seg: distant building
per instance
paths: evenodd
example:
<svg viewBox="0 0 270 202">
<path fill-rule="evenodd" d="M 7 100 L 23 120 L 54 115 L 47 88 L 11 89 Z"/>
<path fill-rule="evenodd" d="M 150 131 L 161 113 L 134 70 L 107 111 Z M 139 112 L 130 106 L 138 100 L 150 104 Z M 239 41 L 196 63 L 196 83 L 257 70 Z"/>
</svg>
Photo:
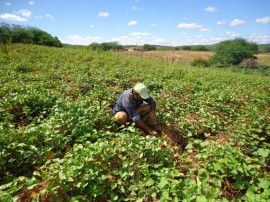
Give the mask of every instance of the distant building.
<svg viewBox="0 0 270 202">
<path fill-rule="evenodd" d="M 127 51 L 140 51 L 144 50 L 140 47 L 131 47 L 127 48 Z"/>
</svg>

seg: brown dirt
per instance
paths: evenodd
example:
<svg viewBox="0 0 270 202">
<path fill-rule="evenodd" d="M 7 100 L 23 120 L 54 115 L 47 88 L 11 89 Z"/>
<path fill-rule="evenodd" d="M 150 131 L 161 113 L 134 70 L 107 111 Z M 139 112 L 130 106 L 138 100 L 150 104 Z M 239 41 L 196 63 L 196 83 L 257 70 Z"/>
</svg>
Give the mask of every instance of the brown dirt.
<svg viewBox="0 0 270 202">
<path fill-rule="evenodd" d="M 164 125 L 157 125 L 155 126 L 151 126 L 157 133 L 156 137 L 162 137 L 166 136 L 167 137 L 169 141 L 168 140 L 168 145 L 173 147 L 177 146 L 179 148 L 179 152 L 183 152 L 187 144 L 187 142 L 184 136 L 184 134 L 183 132 L 174 130 L 168 126 Z M 147 136 L 146 135 L 142 130 L 141 133 L 143 136 Z"/>
<path fill-rule="evenodd" d="M 41 182 L 32 189 L 31 190 L 25 189 L 18 193 L 17 195 L 18 199 L 17 202 L 31 202 L 34 197 L 41 191 L 47 188 L 49 181 L 47 180 Z M 43 202 L 51 202 L 52 200 L 52 199 L 48 192 L 45 192 L 43 195 L 42 193 L 39 199 L 41 199 L 38 201 Z"/>
<path fill-rule="evenodd" d="M 214 52 L 206 51 L 155 51 L 139 52 L 136 51 L 132 52 L 124 52 L 121 54 L 126 54 L 130 56 L 138 57 L 148 59 L 160 60 L 172 62 L 172 61 L 175 62 L 180 61 L 189 62 L 194 59 L 198 58 L 209 59 L 213 54 L 214 56 Z"/>
<path fill-rule="evenodd" d="M 189 62 L 194 59 L 199 58 L 207 59 L 211 57 L 214 53 L 213 52 L 197 51 L 176 51 L 178 52 L 170 53 L 165 54 L 165 57 L 169 56 L 167 57 L 171 58 L 174 57 L 178 59 L 179 60 L 186 61 L 184 62 Z"/>
</svg>

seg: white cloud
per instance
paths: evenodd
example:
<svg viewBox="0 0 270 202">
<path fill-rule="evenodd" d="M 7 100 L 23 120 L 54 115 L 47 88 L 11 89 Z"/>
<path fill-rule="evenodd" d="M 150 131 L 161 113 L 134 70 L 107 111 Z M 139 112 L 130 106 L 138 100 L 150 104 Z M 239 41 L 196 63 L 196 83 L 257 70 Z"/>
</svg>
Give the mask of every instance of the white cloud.
<svg viewBox="0 0 270 202">
<path fill-rule="evenodd" d="M 120 43 L 120 44 L 129 45 L 142 45 L 146 43 L 149 43 L 150 37 L 151 39 L 151 34 L 146 32 L 132 32 L 131 34 L 130 32 L 128 36 L 121 36 L 112 38 L 111 42 L 112 41 L 116 41 Z"/>
<path fill-rule="evenodd" d="M 133 20 L 131 21 L 129 21 L 128 24 L 130 26 L 136 25 L 137 23 L 137 21 Z"/>
<path fill-rule="evenodd" d="M 156 38 L 150 35 L 152 34 L 145 32 L 134 32 L 129 34 L 125 36 L 120 36 L 112 38 L 111 42 L 112 41 L 116 41 L 123 45 L 142 45 L 147 43 L 150 44 L 154 44 L 153 42 L 153 38 Z"/>
<path fill-rule="evenodd" d="M 240 37 L 240 34 L 228 31 L 227 30 L 226 35 L 227 35 L 231 37 Z"/>
<path fill-rule="evenodd" d="M 270 16 L 265 16 L 267 17 L 256 19 L 256 23 L 260 23 L 265 24 L 270 22 Z"/>
<path fill-rule="evenodd" d="M 90 25 L 90 28 L 94 28 L 94 25 Z"/>
<path fill-rule="evenodd" d="M 232 26 L 234 26 L 243 25 L 247 23 L 243 20 L 238 19 L 234 19 L 230 24 Z"/>
<path fill-rule="evenodd" d="M 161 38 L 154 36 L 153 37 L 150 33 L 146 33 L 137 32 L 133 33 L 128 34 L 130 35 L 125 36 L 121 36 L 112 38 L 110 41 L 115 41 L 123 45 L 141 45 L 141 46 L 145 44 L 162 45 L 175 46 L 180 44 L 180 41 L 178 40 Z"/>
<path fill-rule="evenodd" d="M 83 37 L 79 35 L 73 35 L 68 37 L 68 40 L 61 40 L 61 42 L 69 44 L 78 45 L 89 45 L 94 42 L 100 43 L 101 41 L 101 37 L 99 36 L 89 36 Z"/>
<path fill-rule="evenodd" d="M 54 20 L 54 17 L 52 15 L 48 14 L 47 15 L 46 13 L 45 18 L 48 19 Z"/>
<path fill-rule="evenodd" d="M 152 40 L 151 43 L 151 44 L 158 45 L 165 45 L 163 46 L 167 45 L 171 45 L 174 46 L 176 43 L 174 41 L 160 38 L 156 38 Z"/>
<path fill-rule="evenodd" d="M 260 44 L 269 44 L 270 42 L 270 35 L 261 35 L 253 34 L 255 35 L 251 35 L 249 38 L 250 41 Z"/>
<path fill-rule="evenodd" d="M 156 23 L 151 23 L 150 26 L 154 27 L 155 25 L 156 27 Z"/>
<path fill-rule="evenodd" d="M 29 17 L 27 18 L 31 17 L 32 13 L 31 11 L 25 10 L 21 10 L 17 12 L 19 14 L 25 17 Z"/>
<path fill-rule="evenodd" d="M 36 19 L 49 19 L 54 20 L 54 17 L 53 16 L 49 14 L 45 14 L 45 16 L 41 15 L 35 16 Z"/>
<path fill-rule="evenodd" d="M 203 26 L 195 23 L 182 23 L 178 24 L 177 28 L 178 26 L 178 28 L 191 29 L 198 29 L 203 28 Z"/>
<path fill-rule="evenodd" d="M 117 37 L 113 37 L 111 41 L 115 41 L 123 45 L 133 45 L 138 43 L 136 42 L 138 41 L 134 40 L 134 38 L 127 36 L 121 36 Z"/>
<path fill-rule="evenodd" d="M 227 23 L 224 21 L 219 21 L 215 24 L 219 25 L 223 25 Z"/>
<path fill-rule="evenodd" d="M 214 7 L 210 7 L 212 6 L 208 7 L 204 10 L 207 12 L 217 12 L 217 9 Z"/>
<path fill-rule="evenodd" d="M 200 28 L 199 30 L 202 32 L 211 32 L 213 30 L 206 28 Z"/>
<path fill-rule="evenodd" d="M 29 1 L 29 5 L 33 5 L 34 3 L 34 1 Z"/>
<path fill-rule="evenodd" d="M 0 14 L 0 19 L 1 19 L 5 20 L 10 21 L 25 22 L 29 20 L 26 18 L 24 18 L 20 16 L 8 13 L 4 13 L 6 14 Z"/>
<path fill-rule="evenodd" d="M 131 36 L 148 36 L 152 34 L 145 32 L 134 32 L 129 34 Z"/>
<path fill-rule="evenodd" d="M 178 28 L 189 29 L 197 29 L 202 32 L 210 32 L 213 30 L 204 27 L 204 26 L 199 24 L 193 23 L 181 23 L 177 25 Z"/>
<path fill-rule="evenodd" d="M 220 42 L 224 40 L 224 38 L 220 37 L 213 37 L 209 39 L 214 42 L 215 43 L 216 43 Z"/>
<path fill-rule="evenodd" d="M 99 12 L 98 16 L 101 17 L 109 17 L 110 14 L 107 12 Z"/>
<path fill-rule="evenodd" d="M 136 11 L 138 10 L 142 10 L 144 9 L 136 6 L 132 6 L 131 9 L 132 10 Z"/>
<path fill-rule="evenodd" d="M 12 6 L 12 5 L 10 2 L 6 2 L 5 5 L 8 6 Z"/>
</svg>

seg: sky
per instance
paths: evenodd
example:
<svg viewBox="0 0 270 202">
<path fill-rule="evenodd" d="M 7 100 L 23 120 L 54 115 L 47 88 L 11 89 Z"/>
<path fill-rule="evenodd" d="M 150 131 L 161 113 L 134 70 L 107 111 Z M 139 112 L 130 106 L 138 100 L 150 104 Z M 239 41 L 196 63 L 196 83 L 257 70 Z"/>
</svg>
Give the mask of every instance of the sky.
<svg viewBox="0 0 270 202">
<path fill-rule="evenodd" d="M 38 28 L 49 33 L 54 37 L 56 36 L 62 43 L 66 43 L 80 45 L 88 45 L 94 42 L 98 43 L 109 42 L 117 42 L 123 45 L 142 45 L 146 44 L 157 45 L 177 46 L 190 45 L 208 45 L 215 44 L 222 41 L 240 37 L 252 42 L 259 44 L 270 44 L 270 0 L 0 0 L 0 23 L 4 23 L 34 27 Z"/>
</svg>

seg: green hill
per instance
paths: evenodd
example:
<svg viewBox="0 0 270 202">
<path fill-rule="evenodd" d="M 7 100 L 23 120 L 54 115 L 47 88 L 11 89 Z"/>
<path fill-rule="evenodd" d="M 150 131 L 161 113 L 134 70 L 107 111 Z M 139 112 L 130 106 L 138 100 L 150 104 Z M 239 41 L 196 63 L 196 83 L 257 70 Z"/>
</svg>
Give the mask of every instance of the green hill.
<svg viewBox="0 0 270 202">
<path fill-rule="evenodd" d="M 0 201 L 10 201 L 17 199 L 21 201 L 232 201 L 270 201 L 270 157 L 270 107 L 270 78 L 259 73 L 248 73 L 226 69 L 192 67 L 184 64 L 170 64 L 163 62 L 128 57 L 106 52 L 91 52 L 85 49 L 56 48 L 40 46 L 12 44 L 8 46 L 9 55 L 1 55 L 0 60 L 0 180 Z M 119 95 L 125 90 L 133 86 L 137 82 L 145 82 L 158 104 L 158 121 L 162 137 L 142 136 L 140 130 L 132 125 L 125 128 L 119 128 L 112 122 L 111 109 Z"/>
</svg>

